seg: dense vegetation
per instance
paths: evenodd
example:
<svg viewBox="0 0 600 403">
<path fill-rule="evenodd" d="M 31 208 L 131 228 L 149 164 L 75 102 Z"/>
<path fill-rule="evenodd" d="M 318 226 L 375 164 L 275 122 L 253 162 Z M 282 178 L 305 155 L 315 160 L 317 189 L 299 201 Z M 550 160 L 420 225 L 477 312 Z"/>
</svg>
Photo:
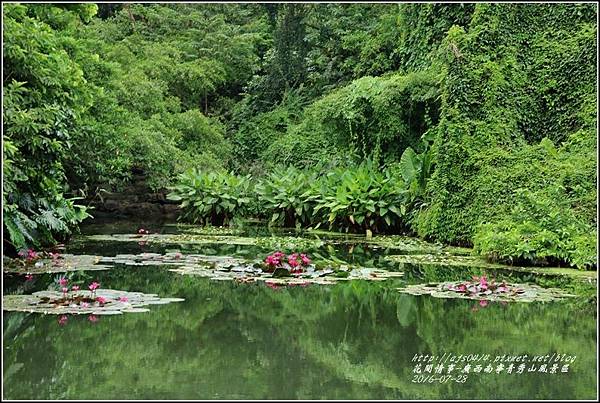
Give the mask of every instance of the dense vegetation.
<svg viewBox="0 0 600 403">
<path fill-rule="evenodd" d="M 4 246 L 12 249 L 49 244 L 68 236 L 89 213 L 78 196 L 90 199 L 102 189 L 117 191 L 129 182 L 133 171 L 144 171 L 152 189 L 172 188 L 171 198 L 183 200 L 183 218 L 198 222 L 227 223 L 237 217 L 260 216 L 275 224 L 320 227 L 359 232 L 405 232 L 448 243 L 471 246 L 490 259 L 514 263 L 565 264 L 587 269 L 597 266 L 596 181 L 596 67 L 597 5 L 587 4 L 286 4 L 9 4 L 3 6 L 4 49 L 3 186 Z"/>
</svg>

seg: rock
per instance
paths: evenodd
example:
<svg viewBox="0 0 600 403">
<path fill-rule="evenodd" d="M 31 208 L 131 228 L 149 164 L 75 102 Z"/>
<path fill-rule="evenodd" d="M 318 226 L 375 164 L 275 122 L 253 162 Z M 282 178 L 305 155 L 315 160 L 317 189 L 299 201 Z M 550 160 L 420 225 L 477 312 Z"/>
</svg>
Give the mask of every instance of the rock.
<svg viewBox="0 0 600 403">
<path fill-rule="evenodd" d="M 103 205 L 103 209 L 109 211 L 114 211 L 119 210 L 120 206 L 120 204 L 118 201 L 114 200 L 106 200 Z"/>
</svg>

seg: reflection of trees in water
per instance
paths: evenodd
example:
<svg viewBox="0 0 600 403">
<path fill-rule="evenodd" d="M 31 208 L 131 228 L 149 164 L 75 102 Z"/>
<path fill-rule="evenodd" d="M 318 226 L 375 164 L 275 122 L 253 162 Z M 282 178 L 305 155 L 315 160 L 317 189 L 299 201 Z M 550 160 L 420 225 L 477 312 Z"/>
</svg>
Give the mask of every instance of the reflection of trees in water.
<svg viewBox="0 0 600 403">
<path fill-rule="evenodd" d="M 590 315 L 570 312 L 568 304 L 527 304 L 493 305 L 474 313 L 471 302 L 402 295 L 385 283 L 350 282 L 328 287 L 285 288 L 272 290 L 258 284 L 246 285 L 175 275 L 161 268 L 136 267 L 100 273 L 100 282 L 112 287 L 186 298 L 183 303 L 152 307 L 150 313 L 103 317 L 95 325 L 82 318 L 70 318 L 66 327 L 57 326 L 56 318 L 30 317 L 20 326 L 5 323 L 8 334 L 19 335 L 11 349 L 5 351 L 5 366 L 25 364 L 5 378 L 6 397 L 137 398 L 331 398 L 379 398 L 383 399 L 471 397 L 475 398 L 541 396 L 548 398 L 591 397 L 595 386 L 593 355 L 583 356 L 595 349 L 595 325 Z M 415 353 L 441 354 L 446 351 L 457 353 L 544 354 L 555 351 L 577 354 L 576 375 L 559 374 L 561 383 L 549 376 L 475 376 L 464 385 L 412 384 L 412 358 Z"/>
</svg>

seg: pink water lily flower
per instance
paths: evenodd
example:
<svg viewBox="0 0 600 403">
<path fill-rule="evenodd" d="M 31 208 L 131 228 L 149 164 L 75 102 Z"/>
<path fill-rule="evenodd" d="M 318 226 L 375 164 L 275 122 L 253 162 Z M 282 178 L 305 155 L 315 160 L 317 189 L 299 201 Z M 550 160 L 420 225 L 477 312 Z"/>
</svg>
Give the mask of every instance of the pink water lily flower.
<svg viewBox="0 0 600 403">
<path fill-rule="evenodd" d="M 302 254 L 300 255 L 301 259 L 303 265 L 307 266 L 312 262 L 306 254 Z"/>
<path fill-rule="evenodd" d="M 293 255 L 288 258 L 288 264 L 293 268 L 294 268 L 300 265 L 300 264 L 296 259 L 295 255 Z"/>
<path fill-rule="evenodd" d="M 61 326 L 66 324 L 68 320 L 68 316 L 64 315 L 60 316 L 58 322 L 60 326 L 61 324 Z"/>
<path fill-rule="evenodd" d="M 62 287 L 62 291 L 65 296 L 69 290 L 68 287 Z"/>
<path fill-rule="evenodd" d="M 91 291 L 94 291 L 99 288 L 100 284 L 97 282 L 95 281 L 91 283 L 88 287 Z"/>
<path fill-rule="evenodd" d="M 79 291 L 80 289 L 81 288 L 77 285 L 73 285 L 72 287 L 72 291 Z"/>
<path fill-rule="evenodd" d="M 68 283 L 68 279 L 64 277 L 60 278 L 58 282 L 60 286 L 65 287 Z"/>
<path fill-rule="evenodd" d="M 27 273 L 25 276 L 26 281 L 32 281 L 34 277 L 33 276 L 31 273 Z"/>
<path fill-rule="evenodd" d="M 95 315 L 92 314 L 88 316 L 88 319 L 89 321 L 94 323 L 98 321 L 98 317 Z"/>
<path fill-rule="evenodd" d="M 106 298 L 102 296 L 98 296 L 96 299 L 97 302 L 101 305 L 105 304 L 108 301 L 107 298 Z"/>
<path fill-rule="evenodd" d="M 481 307 L 485 307 L 487 306 L 489 302 L 486 300 L 481 300 L 480 299 L 479 304 Z"/>
<path fill-rule="evenodd" d="M 265 260 L 265 263 L 269 266 L 274 268 L 275 267 L 281 264 L 280 257 L 279 257 L 274 254 L 273 255 L 269 255 Z"/>
<path fill-rule="evenodd" d="M 82 302 L 80 305 L 80 307 L 85 308 L 87 308 L 91 305 L 87 302 Z"/>
<path fill-rule="evenodd" d="M 118 299 L 118 301 L 123 302 L 128 302 L 128 297 L 126 296 L 120 296 Z"/>
<path fill-rule="evenodd" d="M 36 252 L 32 249 L 28 249 L 27 254 L 27 258 L 31 260 L 37 258 L 37 252 Z"/>
<path fill-rule="evenodd" d="M 178 252 L 174 254 L 174 258 L 176 259 L 180 259 L 182 258 L 182 254 Z"/>
</svg>

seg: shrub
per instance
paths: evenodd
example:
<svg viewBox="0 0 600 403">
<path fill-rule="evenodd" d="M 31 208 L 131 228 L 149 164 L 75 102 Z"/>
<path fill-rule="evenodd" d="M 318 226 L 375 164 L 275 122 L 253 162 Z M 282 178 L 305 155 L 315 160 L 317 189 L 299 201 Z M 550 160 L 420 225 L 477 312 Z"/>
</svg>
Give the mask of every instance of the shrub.
<svg viewBox="0 0 600 403">
<path fill-rule="evenodd" d="M 564 190 L 557 187 L 549 187 L 537 192 L 532 192 L 526 189 L 518 189 L 515 193 L 515 202 L 509 213 L 501 215 L 492 222 L 479 225 L 474 237 L 474 250 L 492 260 L 498 260 L 510 263 L 531 263 L 544 265 L 566 263 L 581 268 L 595 268 L 597 259 L 596 242 L 597 232 L 593 227 L 577 218 L 572 210 L 564 207 L 565 199 L 560 200 Z"/>
<path fill-rule="evenodd" d="M 231 174 L 215 172 L 204 173 L 195 168 L 179 175 L 177 184 L 169 189 L 173 190 L 167 196 L 169 200 L 182 201 L 181 205 L 183 212 L 181 218 L 194 223 L 199 222 L 203 224 L 222 225 L 229 223 L 233 217 L 247 215 L 251 206 L 251 195 L 253 191 L 253 186 L 250 176 L 238 176 Z"/>
<path fill-rule="evenodd" d="M 276 169 L 270 174 L 259 182 L 256 187 L 259 202 L 263 210 L 272 223 L 292 227 L 298 224 L 304 224 L 310 221 L 310 214 L 312 213 L 309 203 L 302 196 L 306 191 L 310 183 L 316 179 L 315 173 L 307 170 L 303 171 L 293 167 L 289 167 L 286 169 L 280 168 Z"/>
<path fill-rule="evenodd" d="M 382 161 L 396 161 L 406 147 L 417 145 L 422 134 L 437 123 L 438 109 L 438 81 L 437 71 L 432 70 L 404 75 L 392 75 L 385 77 L 363 77 L 353 81 L 346 86 L 333 91 L 306 108 L 301 124 L 296 128 L 299 136 L 309 139 L 316 135 L 323 138 L 338 150 L 351 154 L 358 160 L 371 159 L 378 163 Z"/>
<path fill-rule="evenodd" d="M 303 196 L 307 202 L 314 203 L 312 219 L 312 224 L 317 228 L 326 223 L 330 229 L 336 229 L 348 232 L 362 232 L 369 230 L 376 232 L 380 232 L 399 229 L 403 223 L 401 219 L 406 213 L 407 192 L 404 180 L 400 175 L 394 175 L 390 169 L 381 170 L 370 161 L 350 169 L 338 168 L 323 175 Z"/>
</svg>

